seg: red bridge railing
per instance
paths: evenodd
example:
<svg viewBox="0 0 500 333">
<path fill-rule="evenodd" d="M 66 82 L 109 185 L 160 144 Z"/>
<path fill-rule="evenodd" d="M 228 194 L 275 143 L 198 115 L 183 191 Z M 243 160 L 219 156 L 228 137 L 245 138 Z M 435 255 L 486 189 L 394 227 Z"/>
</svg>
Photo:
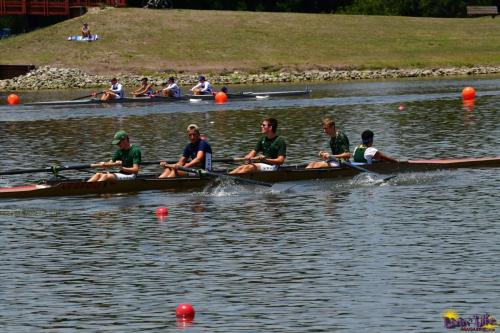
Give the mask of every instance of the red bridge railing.
<svg viewBox="0 0 500 333">
<path fill-rule="evenodd" d="M 35 15 L 50 16 L 54 15 L 65 16 L 69 16 L 71 12 L 71 8 L 92 7 L 100 6 L 103 4 L 116 7 L 125 7 L 125 0 L 49 0 L 0 0 L 0 15 Z"/>
</svg>

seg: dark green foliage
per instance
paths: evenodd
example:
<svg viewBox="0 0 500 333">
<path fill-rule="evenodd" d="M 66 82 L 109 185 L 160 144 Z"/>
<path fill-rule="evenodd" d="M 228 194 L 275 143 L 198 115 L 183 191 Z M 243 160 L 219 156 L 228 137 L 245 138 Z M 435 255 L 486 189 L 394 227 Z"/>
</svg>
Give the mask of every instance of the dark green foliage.
<svg viewBox="0 0 500 333">
<path fill-rule="evenodd" d="M 466 11 L 465 7 L 469 5 L 493 5 L 500 6 L 500 0 L 279 0 L 275 1 L 259 0 L 173 0 L 173 8 L 192 9 L 234 10 L 253 11 L 286 12 L 321 13 L 337 13 L 371 15 L 390 15 L 424 17 L 462 17 L 466 16 Z M 128 6 L 141 6 L 142 0 L 127 0 Z"/>
</svg>

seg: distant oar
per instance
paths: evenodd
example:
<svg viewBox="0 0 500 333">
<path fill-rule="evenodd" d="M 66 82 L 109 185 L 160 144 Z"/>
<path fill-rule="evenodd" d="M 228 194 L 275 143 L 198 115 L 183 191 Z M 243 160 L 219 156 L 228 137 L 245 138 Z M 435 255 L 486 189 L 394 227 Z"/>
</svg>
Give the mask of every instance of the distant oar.
<svg viewBox="0 0 500 333">
<path fill-rule="evenodd" d="M 259 181 L 251 179 L 243 178 L 226 174 L 220 173 L 199 169 L 188 168 L 181 166 L 177 166 L 177 169 L 183 171 L 200 175 L 200 176 L 205 175 L 212 177 L 226 179 L 234 181 L 238 183 L 269 187 L 274 191 L 282 192 L 290 189 L 296 185 L 285 186 L 282 184 L 277 184 Z"/>
<path fill-rule="evenodd" d="M 80 97 L 73 99 L 74 100 L 78 100 L 82 99 L 96 96 L 104 93 L 106 91 L 100 91 L 102 92 L 93 93 L 93 94 Z"/>
<path fill-rule="evenodd" d="M 70 165 L 56 166 L 40 168 L 30 169 L 24 169 L 12 170 L 0 171 L 0 175 L 10 175 L 30 173 L 53 172 L 57 172 L 67 170 L 79 170 L 93 168 L 102 168 L 105 166 L 100 163 L 95 163 L 91 164 L 86 164 Z M 119 166 L 121 163 L 116 163 L 112 165 L 108 165 L 108 167 L 115 166 Z"/>
</svg>

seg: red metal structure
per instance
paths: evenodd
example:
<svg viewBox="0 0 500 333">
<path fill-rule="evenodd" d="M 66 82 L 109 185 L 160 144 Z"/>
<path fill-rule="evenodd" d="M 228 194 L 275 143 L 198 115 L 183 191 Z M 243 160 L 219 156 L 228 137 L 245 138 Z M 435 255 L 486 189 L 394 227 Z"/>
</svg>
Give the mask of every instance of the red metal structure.
<svg viewBox="0 0 500 333">
<path fill-rule="evenodd" d="M 81 8 L 101 6 L 103 4 L 116 7 L 125 7 L 125 0 L 44 0 L 0 0 L 0 15 L 30 15 L 53 16 L 57 15 L 60 16 L 74 16 L 75 8 L 78 12 Z"/>
</svg>

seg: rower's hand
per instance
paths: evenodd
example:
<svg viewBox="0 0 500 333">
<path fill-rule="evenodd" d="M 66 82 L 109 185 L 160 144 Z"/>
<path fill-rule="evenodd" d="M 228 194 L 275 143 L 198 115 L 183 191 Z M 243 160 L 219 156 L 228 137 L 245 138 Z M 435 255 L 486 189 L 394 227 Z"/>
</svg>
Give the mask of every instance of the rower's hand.
<svg viewBox="0 0 500 333">
<path fill-rule="evenodd" d="M 266 157 L 262 155 L 260 155 L 256 157 L 257 160 L 261 162 L 266 160 Z"/>
<path fill-rule="evenodd" d="M 256 158 L 248 155 L 247 154 L 244 158 L 245 160 L 245 164 L 250 164 L 252 163 L 252 159 Z"/>
</svg>

